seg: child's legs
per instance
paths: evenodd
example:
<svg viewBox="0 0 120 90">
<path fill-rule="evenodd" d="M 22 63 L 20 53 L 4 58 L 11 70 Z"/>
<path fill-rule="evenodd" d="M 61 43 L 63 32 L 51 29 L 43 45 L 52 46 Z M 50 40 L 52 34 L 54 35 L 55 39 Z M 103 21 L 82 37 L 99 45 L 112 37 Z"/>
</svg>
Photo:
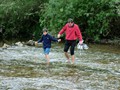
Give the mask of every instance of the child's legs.
<svg viewBox="0 0 120 90">
<path fill-rule="evenodd" d="M 45 54 L 45 57 L 47 61 L 47 65 L 49 65 L 50 59 L 48 54 Z"/>
<path fill-rule="evenodd" d="M 45 57 L 47 61 L 48 66 L 50 61 L 49 55 L 50 49 L 50 48 L 45 48 L 44 51 Z"/>
</svg>

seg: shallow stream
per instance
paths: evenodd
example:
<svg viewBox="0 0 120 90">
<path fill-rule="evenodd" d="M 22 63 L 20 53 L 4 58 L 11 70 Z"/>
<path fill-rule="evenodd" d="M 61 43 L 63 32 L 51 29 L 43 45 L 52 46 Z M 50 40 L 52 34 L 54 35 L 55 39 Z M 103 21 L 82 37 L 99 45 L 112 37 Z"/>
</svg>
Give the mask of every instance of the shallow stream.
<svg viewBox="0 0 120 90">
<path fill-rule="evenodd" d="M 0 90 L 120 90 L 120 46 L 105 45 L 89 44 L 89 49 L 87 50 L 75 50 L 75 56 L 76 56 L 75 60 L 75 64 L 65 63 L 66 59 L 64 55 L 63 50 L 64 45 L 62 44 L 53 44 L 51 49 L 50 56 L 50 65 L 48 68 L 46 65 L 46 60 L 45 60 L 42 47 L 37 47 L 25 46 L 21 47 L 17 46 L 12 46 L 8 48 L 3 50 L 4 49 L 0 48 Z"/>
</svg>

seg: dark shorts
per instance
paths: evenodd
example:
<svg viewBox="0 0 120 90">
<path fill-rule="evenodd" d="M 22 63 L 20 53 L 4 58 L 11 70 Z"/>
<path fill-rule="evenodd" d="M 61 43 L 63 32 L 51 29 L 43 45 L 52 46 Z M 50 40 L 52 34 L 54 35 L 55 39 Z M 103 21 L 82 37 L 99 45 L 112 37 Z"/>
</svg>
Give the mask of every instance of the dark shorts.
<svg viewBox="0 0 120 90">
<path fill-rule="evenodd" d="M 64 52 L 68 52 L 69 47 L 70 49 L 70 54 L 73 55 L 74 55 L 74 52 L 76 44 L 76 40 L 66 40 L 65 43 Z"/>
</svg>

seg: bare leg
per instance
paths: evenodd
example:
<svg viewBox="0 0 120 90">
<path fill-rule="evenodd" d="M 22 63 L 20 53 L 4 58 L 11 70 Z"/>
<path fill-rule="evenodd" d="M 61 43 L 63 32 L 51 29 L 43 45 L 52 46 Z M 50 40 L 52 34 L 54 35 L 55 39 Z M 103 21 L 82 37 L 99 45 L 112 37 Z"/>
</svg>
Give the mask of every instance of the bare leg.
<svg viewBox="0 0 120 90">
<path fill-rule="evenodd" d="M 73 56 L 72 54 L 72 64 L 74 64 L 75 58 L 74 54 Z"/>
<path fill-rule="evenodd" d="M 67 52 L 64 52 L 66 57 L 68 60 L 69 63 L 70 61 L 69 56 Z"/>
<path fill-rule="evenodd" d="M 45 54 L 45 57 L 47 61 L 47 62 L 48 67 L 50 63 L 50 59 L 48 54 Z"/>
</svg>

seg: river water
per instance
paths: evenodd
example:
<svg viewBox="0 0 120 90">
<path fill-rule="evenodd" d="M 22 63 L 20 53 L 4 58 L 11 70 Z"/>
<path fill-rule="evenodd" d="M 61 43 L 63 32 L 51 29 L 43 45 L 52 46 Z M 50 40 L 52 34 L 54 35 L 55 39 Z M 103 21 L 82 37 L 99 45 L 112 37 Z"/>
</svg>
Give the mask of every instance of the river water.
<svg viewBox="0 0 120 90">
<path fill-rule="evenodd" d="M 17 46 L 12 46 L 8 48 L 3 50 L 4 49 L 0 48 L 0 90 L 120 90 L 120 46 L 106 45 L 89 44 L 89 49 L 87 50 L 77 50 L 77 48 L 76 47 L 75 54 L 76 58 L 75 59 L 75 64 L 65 63 L 66 59 L 64 55 L 63 50 L 64 45 L 62 44 L 53 44 L 51 49 L 50 56 L 50 65 L 48 68 L 46 65 L 46 60 L 45 60 L 42 47 L 24 46 L 23 47 Z"/>
</svg>

